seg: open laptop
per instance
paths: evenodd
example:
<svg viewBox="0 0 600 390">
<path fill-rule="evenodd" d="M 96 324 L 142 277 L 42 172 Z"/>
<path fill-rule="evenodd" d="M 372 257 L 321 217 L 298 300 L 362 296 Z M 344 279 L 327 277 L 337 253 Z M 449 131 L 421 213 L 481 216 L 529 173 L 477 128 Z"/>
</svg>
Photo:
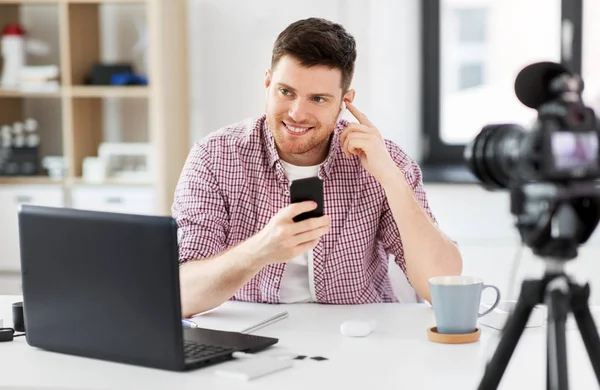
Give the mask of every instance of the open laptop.
<svg viewBox="0 0 600 390">
<path fill-rule="evenodd" d="M 181 318 L 178 261 L 177 226 L 171 217 L 135 215 L 22 205 L 18 213 L 20 240 L 25 327 L 27 342 L 32 346 L 52 351 L 137 365 L 177 371 L 187 370 L 230 359 L 235 351 L 256 352 L 278 343 L 277 339 L 239 333 L 196 328 L 183 328 Z"/>
</svg>

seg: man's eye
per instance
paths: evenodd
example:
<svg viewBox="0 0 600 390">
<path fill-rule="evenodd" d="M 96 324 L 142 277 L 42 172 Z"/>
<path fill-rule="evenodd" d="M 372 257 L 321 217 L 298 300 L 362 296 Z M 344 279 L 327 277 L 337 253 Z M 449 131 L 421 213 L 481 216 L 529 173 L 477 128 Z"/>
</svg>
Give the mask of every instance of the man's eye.
<svg viewBox="0 0 600 390">
<path fill-rule="evenodd" d="M 280 91 L 283 95 L 287 96 L 291 94 L 291 92 L 289 90 L 285 89 L 280 89 Z"/>
<path fill-rule="evenodd" d="M 318 96 L 313 98 L 315 102 L 316 101 L 318 103 L 326 102 L 325 101 L 325 99 L 321 97 Z"/>
</svg>

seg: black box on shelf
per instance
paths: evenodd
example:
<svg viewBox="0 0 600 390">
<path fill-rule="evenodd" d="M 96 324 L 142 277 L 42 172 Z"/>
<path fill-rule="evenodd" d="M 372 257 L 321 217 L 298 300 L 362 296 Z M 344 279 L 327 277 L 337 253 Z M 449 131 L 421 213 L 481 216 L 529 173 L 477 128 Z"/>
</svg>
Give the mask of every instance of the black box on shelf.
<svg viewBox="0 0 600 390">
<path fill-rule="evenodd" d="M 0 147 L 0 176 L 35 176 L 40 174 L 39 165 L 39 147 Z"/>
<path fill-rule="evenodd" d="M 133 74 L 133 66 L 127 63 L 117 64 L 104 64 L 98 63 L 94 64 L 90 72 L 85 79 L 85 83 L 88 85 L 111 85 L 111 79 L 113 75 L 118 74 Z"/>
</svg>

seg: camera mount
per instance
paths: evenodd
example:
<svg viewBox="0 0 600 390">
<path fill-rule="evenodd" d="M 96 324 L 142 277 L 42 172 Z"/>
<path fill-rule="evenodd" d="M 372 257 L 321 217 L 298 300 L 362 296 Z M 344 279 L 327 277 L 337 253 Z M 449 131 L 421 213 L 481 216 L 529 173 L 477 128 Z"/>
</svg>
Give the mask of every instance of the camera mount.
<svg viewBox="0 0 600 390">
<path fill-rule="evenodd" d="M 590 290 L 589 284 L 581 286 L 573 282 L 563 271 L 566 261 L 576 258 L 578 245 L 588 239 L 599 221 L 599 193 L 595 184 L 587 182 L 576 185 L 572 183 L 569 187 L 561 186 L 551 183 L 540 183 L 512 192 L 511 209 L 519 218 L 517 224 L 524 241 L 532 249 L 535 254 L 544 258 L 545 270 L 544 276 L 540 280 L 532 279 L 524 281 L 514 310 L 505 324 L 500 341 L 492 358 L 487 365 L 478 389 L 496 389 L 528 321 L 530 315 L 536 305 L 545 303 L 548 309 L 547 324 L 547 389 L 560 390 L 568 390 L 568 379 L 565 324 L 571 310 L 576 321 L 597 379 L 600 384 L 600 339 L 588 305 Z"/>
</svg>

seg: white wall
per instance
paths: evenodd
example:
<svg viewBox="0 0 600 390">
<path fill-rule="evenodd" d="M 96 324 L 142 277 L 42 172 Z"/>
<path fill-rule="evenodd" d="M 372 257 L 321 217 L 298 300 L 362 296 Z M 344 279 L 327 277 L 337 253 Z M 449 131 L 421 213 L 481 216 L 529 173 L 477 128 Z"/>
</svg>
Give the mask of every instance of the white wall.
<svg viewBox="0 0 600 390">
<path fill-rule="evenodd" d="M 278 34 L 293 21 L 312 16 L 323 17 L 343 24 L 356 39 L 358 55 L 353 88 L 357 90 L 356 106 L 366 113 L 385 135 L 399 144 L 412 156 L 418 159 L 420 122 L 419 101 L 420 97 L 419 78 L 420 61 L 418 0 L 331 0 L 327 1 L 313 0 L 298 2 L 274 0 L 189 0 L 192 123 L 191 142 L 217 129 L 250 116 L 261 116 L 264 112 L 264 73 L 270 62 L 272 46 Z"/>
</svg>

